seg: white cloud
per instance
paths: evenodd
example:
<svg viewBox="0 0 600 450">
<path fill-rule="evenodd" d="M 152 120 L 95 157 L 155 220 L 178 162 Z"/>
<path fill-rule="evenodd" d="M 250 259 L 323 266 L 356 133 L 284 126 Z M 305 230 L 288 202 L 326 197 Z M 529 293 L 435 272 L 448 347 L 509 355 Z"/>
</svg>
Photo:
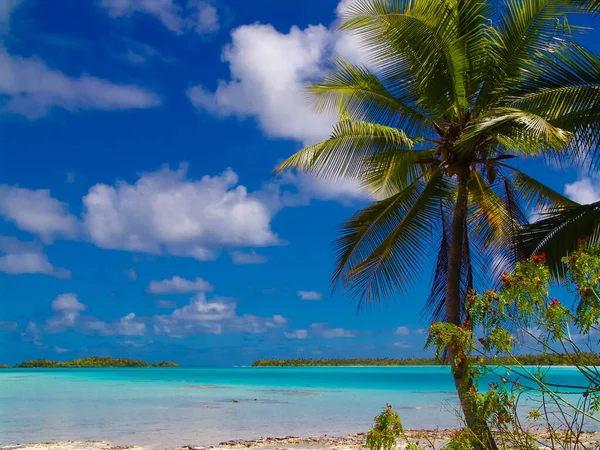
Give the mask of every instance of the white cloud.
<svg viewBox="0 0 600 450">
<path fill-rule="evenodd" d="M 355 336 L 355 332 L 340 327 L 332 328 L 329 324 L 325 323 L 314 323 L 310 325 L 310 332 L 316 336 L 321 337 L 326 339 L 345 338 L 351 338 Z"/>
<path fill-rule="evenodd" d="M 307 338 L 308 336 L 308 330 L 304 329 L 299 329 L 292 332 L 286 332 L 285 331 L 284 336 L 289 339 L 303 340 Z"/>
<path fill-rule="evenodd" d="M 175 310 L 169 315 L 158 315 L 153 317 L 154 329 L 155 334 L 168 335 L 172 337 L 181 337 L 194 334 L 210 334 L 219 335 L 227 332 L 240 333 L 263 333 L 268 330 L 286 326 L 289 321 L 280 315 L 264 318 L 251 315 L 237 316 L 237 303 L 235 299 L 216 296 L 208 301 L 204 293 L 200 293 L 193 297 L 188 305 Z"/>
<path fill-rule="evenodd" d="M 9 254 L 0 256 L 0 271 L 9 274 L 43 274 L 53 276 L 59 278 L 71 278 L 71 271 L 61 268 L 55 268 L 49 261 L 45 254 L 38 252 L 21 252 L 23 253 Z"/>
<path fill-rule="evenodd" d="M 322 298 L 322 294 L 315 291 L 305 291 L 301 290 L 297 292 L 297 294 L 302 300 L 317 301 L 321 300 Z"/>
<path fill-rule="evenodd" d="M 202 85 L 193 86 L 187 93 L 193 105 L 214 115 L 222 117 L 234 116 L 241 119 L 254 118 L 267 136 L 297 140 L 306 145 L 322 140 L 331 134 L 332 126 L 337 120 L 336 114 L 317 114 L 306 92 L 306 85 L 323 76 L 327 62 L 334 52 L 353 62 L 365 63 L 358 41 L 353 37 L 321 25 L 310 26 L 302 30 L 293 26 L 288 34 L 279 32 L 271 25 L 255 24 L 239 27 L 232 32 L 231 43 L 224 48 L 222 60 L 230 66 L 230 80 L 221 80 L 214 92 Z M 297 204 L 307 203 L 311 198 L 340 201 L 345 204 L 358 199 L 371 199 L 369 193 L 354 180 L 332 180 L 318 179 L 306 174 L 286 174 L 283 184 L 297 185 L 298 195 L 288 196 L 288 201 Z M 337 10 L 338 16 L 350 2 L 344 0 Z"/>
<path fill-rule="evenodd" d="M 181 33 L 183 26 L 183 21 L 180 15 L 180 9 L 176 3 L 172 0 L 102 0 L 99 5 L 107 9 L 110 15 L 114 17 L 130 16 L 137 13 L 147 14 L 155 17 L 161 21 L 165 27 L 174 32 Z"/>
<path fill-rule="evenodd" d="M 353 63 L 369 65 L 361 41 L 350 33 L 337 30 L 340 18 L 355 0 L 342 0 L 338 5 L 336 11 L 337 18 L 331 26 L 311 25 L 304 29 L 292 27 L 288 33 L 279 32 L 270 24 L 256 24 L 241 26 L 231 33 L 231 43 L 224 48 L 222 60 L 229 65 L 230 79 L 220 81 L 215 91 L 208 90 L 206 86 L 194 86 L 188 92 L 188 96 L 196 107 L 220 116 L 252 117 L 257 120 L 262 130 L 270 137 L 293 139 L 308 144 L 324 139 L 329 135 L 337 117 L 333 114 L 316 114 L 306 92 L 306 85 L 323 77 L 328 62 L 335 54 Z"/>
<path fill-rule="evenodd" d="M 399 341 L 394 343 L 393 342 L 393 346 L 398 348 L 405 349 L 413 348 L 415 346 L 411 343 L 406 341 Z"/>
<path fill-rule="evenodd" d="M 206 1 L 196 0 L 189 0 L 185 8 L 174 0 L 102 0 L 100 6 L 108 10 L 109 14 L 113 17 L 126 17 L 138 14 L 146 14 L 154 17 L 161 21 L 164 26 L 171 31 L 180 34 L 188 30 L 193 30 L 200 35 L 213 33 L 219 30 L 220 26 L 219 21 L 219 16 L 216 8 L 210 3 Z"/>
<path fill-rule="evenodd" d="M 78 331 L 87 334 L 99 334 L 103 336 L 144 336 L 146 332 L 146 325 L 143 320 L 139 318 L 133 313 L 130 313 L 125 316 L 111 322 L 107 322 L 90 317 L 82 317 L 80 323 L 78 323 Z"/>
<path fill-rule="evenodd" d="M 267 262 L 267 258 L 264 256 L 259 254 L 255 251 L 246 252 L 238 251 L 232 251 L 231 254 L 232 262 L 238 265 L 242 265 L 263 264 Z"/>
<path fill-rule="evenodd" d="M 51 305 L 51 309 L 55 314 L 47 320 L 44 328 L 47 333 L 62 333 L 68 328 L 73 328 L 76 324 L 82 312 L 87 310 L 87 306 L 79 302 L 77 295 L 73 293 L 68 293 L 57 296 Z"/>
<path fill-rule="evenodd" d="M 404 326 L 399 326 L 394 332 L 395 335 L 409 335 L 409 328 Z"/>
<path fill-rule="evenodd" d="M 79 224 L 77 218 L 69 213 L 67 205 L 50 196 L 50 190 L 30 190 L 13 186 L 0 185 L 0 213 L 5 219 L 14 223 L 21 229 L 38 235 L 49 241 L 53 236 L 73 237 L 77 234 Z"/>
<path fill-rule="evenodd" d="M 177 303 L 176 301 L 162 300 L 158 300 L 156 304 L 158 308 L 165 309 L 173 309 L 177 307 Z"/>
<path fill-rule="evenodd" d="M 68 352 L 68 350 L 67 348 L 63 348 L 58 346 L 55 346 L 54 349 L 56 353 L 60 354 Z"/>
<path fill-rule="evenodd" d="M 147 288 L 147 292 L 151 294 L 180 294 L 204 292 L 211 292 L 214 288 L 210 283 L 198 277 L 193 281 L 182 278 L 178 276 L 174 276 L 173 278 L 160 281 L 152 281 Z"/>
<path fill-rule="evenodd" d="M 60 71 L 51 69 L 42 61 L 36 58 L 27 58 L 11 55 L 0 46 L 0 96 L 4 97 L 3 108 L 10 112 L 23 115 L 31 119 L 35 119 L 45 115 L 54 107 L 63 108 L 69 111 L 90 110 L 116 110 L 157 107 L 160 103 L 160 99 L 156 94 L 134 85 L 126 84 L 117 84 L 85 74 L 75 77 L 69 76 Z"/>
<path fill-rule="evenodd" d="M 19 241 L 14 238 L 0 236 L 0 271 L 9 274 L 43 274 L 53 276 L 59 278 L 71 278 L 71 273 L 68 269 L 54 267 L 49 261 L 47 256 L 43 253 L 41 247 L 35 243 L 31 242 L 23 242 Z"/>
<path fill-rule="evenodd" d="M 80 302 L 77 295 L 73 293 L 67 293 L 57 296 L 51 304 L 53 315 L 45 321 L 44 331 L 51 334 L 62 333 L 69 329 L 86 334 L 99 334 L 105 336 L 144 336 L 146 331 L 146 325 L 143 320 L 137 317 L 134 313 L 130 313 L 125 316 L 111 322 L 107 322 L 97 319 L 92 316 L 86 316 L 81 314 L 88 309 L 86 305 Z"/>
<path fill-rule="evenodd" d="M 56 297 L 54 301 L 51 304 L 51 309 L 56 312 L 60 313 L 69 312 L 78 312 L 82 311 L 87 310 L 86 306 L 78 301 L 77 295 L 73 293 L 69 293 L 65 294 L 62 294 Z"/>
<path fill-rule="evenodd" d="M 84 226 L 92 241 L 99 247 L 153 253 L 167 253 L 180 256 L 189 256 L 201 260 L 216 259 L 215 249 L 222 247 L 265 246 L 279 244 L 279 238 L 269 229 L 273 212 L 255 196 L 249 194 L 244 186 L 238 185 L 238 177 L 230 168 L 215 177 L 204 176 L 201 180 L 187 179 L 187 166 L 182 166 L 176 171 L 164 168 L 156 172 L 142 174 L 136 183 L 131 185 L 121 181 L 114 186 L 99 184 L 92 187 L 84 198 Z"/>
<path fill-rule="evenodd" d="M 222 60 L 230 65 L 231 81 L 220 81 L 216 91 L 212 92 L 201 86 L 194 86 L 188 92 L 189 98 L 196 107 L 220 116 L 255 117 L 263 131 L 270 137 L 295 139 L 306 143 L 318 141 L 329 134 L 336 117 L 316 115 L 307 97 L 304 86 L 311 80 L 321 74 L 332 34 L 325 26 L 310 26 L 303 30 L 293 26 L 288 34 L 278 32 L 272 25 L 255 24 L 239 27 L 232 32 L 232 42 L 224 49 Z"/>
<path fill-rule="evenodd" d="M 206 2 L 200 1 L 195 5 L 195 22 L 194 29 L 199 35 L 214 33 L 220 29 L 219 16 L 217 9 L 212 5 Z"/>
<path fill-rule="evenodd" d="M 565 195 L 567 196 L 576 202 L 582 204 L 588 204 L 600 201 L 600 180 L 592 179 L 588 177 L 583 177 L 583 178 L 573 183 L 565 185 Z"/>
</svg>

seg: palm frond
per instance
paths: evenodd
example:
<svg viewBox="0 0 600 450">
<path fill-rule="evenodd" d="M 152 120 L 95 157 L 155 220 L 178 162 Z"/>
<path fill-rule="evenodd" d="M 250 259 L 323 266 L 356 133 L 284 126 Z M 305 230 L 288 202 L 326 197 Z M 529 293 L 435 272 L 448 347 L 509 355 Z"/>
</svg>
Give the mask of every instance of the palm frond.
<svg viewBox="0 0 600 450">
<path fill-rule="evenodd" d="M 446 198 L 452 190 L 452 185 L 439 169 L 434 169 L 427 180 L 419 179 L 397 195 L 375 203 L 357 214 L 342 227 L 340 236 L 335 245 L 338 262 L 333 278 L 334 283 L 341 282 L 342 286 L 349 294 L 358 299 L 360 305 L 387 298 L 395 289 L 403 290 L 410 286 L 422 268 L 423 259 L 420 255 L 428 251 L 431 238 L 431 231 L 438 221 L 437 208 L 441 198 Z"/>
<path fill-rule="evenodd" d="M 330 138 L 322 142 L 307 147 L 288 158 L 275 169 L 278 174 L 287 169 L 296 169 L 309 172 L 319 176 L 334 178 L 344 177 L 362 180 L 366 178 L 363 170 L 364 164 L 370 161 L 372 166 L 376 155 L 386 150 L 397 150 L 405 155 L 412 151 L 421 140 L 408 137 L 402 130 L 372 123 L 344 119 L 336 125 Z"/>
<path fill-rule="evenodd" d="M 448 0 L 424 1 L 417 2 L 406 0 L 358 0 L 348 7 L 341 29 L 353 32 L 360 37 L 373 62 L 377 64 L 388 78 L 404 78 L 407 72 L 411 75 L 422 96 L 428 97 L 427 106 L 430 111 L 435 111 L 438 119 L 453 115 L 461 116 L 468 105 L 466 90 L 465 69 L 467 65 L 464 40 L 458 33 L 458 24 L 454 3 Z M 403 70 L 399 62 L 406 64 L 407 69 Z"/>
<path fill-rule="evenodd" d="M 570 134 L 561 129 L 554 126 L 542 117 L 532 113 L 514 108 L 499 107 L 490 109 L 477 118 L 471 121 L 457 142 L 456 147 L 462 152 L 472 152 L 477 150 L 479 144 L 493 139 L 505 147 L 506 151 L 518 154 L 524 154 L 528 156 L 536 155 L 553 150 L 559 151 L 567 144 Z"/>
<path fill-rule="evenodd" d="M 539 211 L 543 211 L 551 207 L 562 206 L 575 206 L 577 203 L 552 189 L 534 178 L 511 166 L 500 162 L 494 162 L 493 164 L 510 172 L 510 179 L 512 183 L 512 187 L 517 191 L 527 209 L 533 208 Z"/>
<path fill-rule="evenodd" d="M 564 38 L 574 31 L 574 27 L 569 27 L 564 18 L 581 10 L 568 0 L 506 0 L 501 6 L 496 24 L 490 32 L 489 37 L 492 43 L 487 56 L 488 73 L 482 87 L 477 103 L 480 108 L 496 104 L 507 89 L 516 84 L 525 73 L 523 70 L 537 54 L 545 53 L 561 46 Z"/>
<path fill-rule="evenodd" d="M 600 57 L 578 45 L 571 43 L 563 48 L 536 60 L 535 67 L 528 70 L 531 75 L 514 87 L 509 95 L 513 97 L 510 105 L 544 117 L 553 125 L 570 132 L 573 137 L 570 146 L 576 155 L 586 156 L 589 151 L 597 160 L 600 143 Z"/>
<path fill-rule="evenodd" d="M 554 278 L 558 280 L 564 279 L 564 266 L 560 260 L 578 247 L 578 239 L 589 238 L 591 245 L 600 245 L 600 201 L 587 205 L 571 206 L 553 210 L 544 215 L 542 219 L 523 228 L 522 237 L 526 251 L 530 254 L 538 254 L 545 252 L 548 265 Z"/>
<path fill-rule="evenodd" d="M 393 80 L 380 80 L 377 75 L 365 68 L 349 64 L 339 58 L 324 80 L 309 87 L 309 91 L 315 97 L 317 111 L 326 111 L 349 115 L 352 120 L 374 122 L 404 129 L 409 134 L 431 132 L 431 119 L 427 115 L 425 111 L 418 107 L 416 100 L 409 92 L 413 89 L 408 80 L 399 87 Z"/>
</svg>

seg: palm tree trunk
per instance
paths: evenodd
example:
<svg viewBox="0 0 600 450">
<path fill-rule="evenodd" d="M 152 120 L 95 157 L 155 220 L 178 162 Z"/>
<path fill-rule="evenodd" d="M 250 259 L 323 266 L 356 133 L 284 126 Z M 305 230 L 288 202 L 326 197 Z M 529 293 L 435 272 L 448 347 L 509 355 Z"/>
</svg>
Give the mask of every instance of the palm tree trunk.
<svg viewBox="0 0 600 450">
<path fill-rule="evenodd" d="M 446 322 L 461 326 L 461 274 L 465 228 L 468 208 L 468 200 L 467 175 L 458 175 L 458 191 L 451 230 L 451 237 L 447 277 L 446 296 Z M 482 417 L 478 417 L 474 404 L 468 394 L 472 384 L 472 379 L 466 364 L 460 365 L 455 364 L 458 349 L 448 347 L 447 351 L 451 366 L 455 384 L 467 426 L 473 431 L 481 444 L 480 449 L 498 449 L 488 427 Z"/>
</svg>

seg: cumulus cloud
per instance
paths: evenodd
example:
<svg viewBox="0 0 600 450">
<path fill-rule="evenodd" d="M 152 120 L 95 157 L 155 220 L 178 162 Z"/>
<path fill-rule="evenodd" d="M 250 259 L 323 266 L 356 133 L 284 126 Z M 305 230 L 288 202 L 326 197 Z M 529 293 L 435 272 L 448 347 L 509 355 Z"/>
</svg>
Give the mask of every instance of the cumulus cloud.
<svg viewBox="0 0 600 450">
<path fill-rule="evenodd" d="M 166 300 L 159 299 L 156 303 L 157 307 L 163 309 L 173 309 L 177 307 L 177 302 L 175 301 Z"/>
<path fill-rule="evenodd" d="M 104 336 L 144 336 L 146 332 L 146 325 L 144 321 L 136 316 L 134 313 L 130 313 L 125 316 L 111 322 L 107 322 L 90 317 L 83 317 L 78 326 L 78 330 L 86 334 L 98 334 Z"/>
<path fill-rule="evenodd" d="M 56 236 L 73 237 L 77 234 L 79 224 L 77 218 L 69 213 L 67 205 L 52 197 L 49 190 L 32 190 L 6 185 L 0 185 L 0 215 L 9 221 L 14 223 L 21 229 L 38 235 L 47 241 Z"/>
<path fill-rule="evenodd" d="M 73 328 L 77 321 L 83 311 L 87 310 L 87 306 L 79 302 L 77 295 L 73 293 L 66 293 L 56 297 L 51 306 L 54 315 L 46 321 L 45 331 L 49 333 L 62 333 L 68 328 Z"/>
<path fill-rule="evenodd" d="M 77 294 L 71 293 L 66 293 L 56 297 L 51 304 L 52 316 L 45 321 L 44 332 L 52 334 L 62 333 L 70 329 L 76 332 L 86 334 L 97 334 L 105 336 L 113 336 L 117 335 L 126 336 L 141 336 L 145 335 L 146 327 L 145 321 L 137 317 L 134 313 L 130 313 L 125 316 L 110 322 L 107 322 L 88 315 L 83 315 L 84 312 L 88 310 L 87 306 L 79 301 Z M 38 330 L 37 325 L 33 324 L 36 330 Z"/>
<path fill-rule="evenodd" d="M 195 106 L 217 116 L 235 116 L 243 119 L 250 117 L 255 118 L 263 131 L 270 137 L 293 139 L 308 144 L 324 139 L 329 135 L 337 117 L 332 114 L 317 115 L 306 93 L 306 85 L 323 77 L 329 60 L 336 55 L 356 64 L 369 64 L 360 40 L 349 33 L 337 30 L 339 20 L 355 0 L 342 0 L 338 5 L 336 11 L 337 18 L 331 26 L 312 25 L 302 29 L 293 26 L 287 33 L 277 31 L 271 24 L 256 24 L 241 26 L 231 33 L 231 43 L 225 47 L 222 56 L 222 61 L 230 66 L 230 80 L 221 80 L 214 91 L 202 85 L 193 86 L 188 92 L 188 97 Z"/>
<path fill-rule="evenodd" d="M 205 176 L 199 180 L 187 179 L 187 166 L 182 166 L 176 171 L 165 168 L 153 173 L 143 173 L 134 185 L 119 181 L 115 187 L 97 183 L 83 199 L 84 205 L 83 224 L 90 238 L 98 247 L 153 253 L 167 253 L 180 256 L 189 256 L 203 261 L 217 258 L 216 249 L 223 247 L 264 246 L 280 244 L 279 239 L 269 228 L 273 213 L 260 199 L 249 193 L 245 187 L 238 184 L 237 174 L 230 169 L 215 177 Z"/>
<path fill-rule="evenodd" d="M 589 177 L 584 177 L 573 183 L 565 185 L 565 195 L 567 196 L 576 202 L 582 204 L 588 204 L 600 201 L 600 181 Z"/>
<path fill-rule="evenodd" d="M 306 85 L 323 77 L 327 63 L 335 53 L 352 62 L 364 64 L 366 60 L 358 40 L 349 34 L 336 31 L 337 21 L 329 28 L 322 25 L 310 26 L 304 29 L 292 27 L 288 33 L 279 32 L 273 26 L 266 24 L 256 24 L 239 27 L 232 32 L 230 44 L 225 47 L 222 56 L 223 62 L 229 65 L 230 78 L 219 82 L 214 91 L 203 85 L 197 85 L 190 88 L 187 93 L 192 104 L 197 108 L 219 117 L 235 116 L 241 119 L 252 118 L 256 119 L 262 131 L 269 137 L 297 140 L 306 145 L 325 139 L 329 135 L 338 117 L 334 114 L 317 114 L 306 92 Z M 297 185 L 299 195 L 289 196 L 287 200 L 297 204 L 305 203 L 311 199 L 334 200 L 349 203 L 357 199 L 371 199 L 369 193 L 354 180 L 330 180 L 318 179 L 306 174 L 288 175 L 283 183 Z M 338 17 L 345 11 L 352 1 L 343 0 L 337 8 Z"/>
<path fill-rule="evenodd" d="M 196 107 L 220 116 L 255 117 L 264 132 L 270 137 L 295 139 L 306 143 L 318 141 L 329 134 L 336 117 L 316 115 L 307 98 L 304 87 L 307 82 L 322 73 L 328 44 L 332 34 L 325 26 L 310 26 L 303 30 L 293 26 L 288 33 L 280 33 L 271 25 L 254 24 L 240 27 L 232 32 L 232 42 L 224 49 L 222 60 L 230 65 L 231 80 L 220 82 L 214 93 L 201 85 L 192 87 L 188 92 L 189 98 Z"/>
<path fill-rule="evenodd" d="M 290 332 L 285 332 L 284 335 L 287 339 L 302 340 L 309 338 L 335 339 L 338 338 L 350 338 L 355 337 L 356 332 L 339 327 L 333 327 L 327 323 L 313 323 L 308 328 L 295 330 Z"/>
<path fill-rule="evenodd" d="M 167 29 L 178 34 L 183 33 L 188 30 L 193 30 L 199 34 L 206 34 L 213 33 L 219 30 L 219 16 L 216 7 L 207 1 L 197 0 L 191 0 L 184 6 L 174 0 L 102 0 L 99 6 L 105 8 L 112 17 L 125 17 L 137 14 L 144 14 L 152 16 L 159 20 Z"/>
<path fill-rule="evenodd" d="M 303 300 L 316 301 L 318 301 L 322 299 L 322 294 L 315 291 L 307 291 L 301 290 L 297 292 L 298 296 Z"/>
<path fill-rule="evenodd" d="M 194 334 L 208 334 L 219 335 L 227 332 L 236 333 L 262 333 L 268 330 L 286 326 L 289 321 L 280 315 L 265 318 L 252 315 L 237 315 L 237 301 L 231 298 L 216 296 L 211 299 L 207 299 L 205 293 L 200 293 L 193 297 L 188 305 L 175 310 L 169 315 L 157 315 L 153 317 L 154 329 L 155 334 L 167 335 L 174 337 L 181 337 Z"/>
<path fill-rule="evenodd" d="M 285 331 L 284 336 L 289 339 L 303 340 L 307 338 L 308 336 L 308 330 L 304 329 L 300 329 L 290 332 L 286 332 Z"/>
<path fill-rule="evenodd" d="M 62 72 L 50 68 L 40 59 L 10 55 L 4 48 L 0 47 L 0 96 L 4 97 L 0 104 L 6 111 L 23 115 L 31 119 L 35 119 L 45 115 L 53 108 L 62 108 L 69 111 L 90 110 L 118 110 L 157 107 L 160 103 L 160 98 L 155 94 L 138 86 L 130 84 L 118 84 L 85 74 L 75 77 L 69 76 Z"/>
<path fill-rule="evenodd" d="M 220 18 L 216 7 L 204 1 L 197 1 L 194 6 L 195 10 L 192 19 L 194 24 L 193 27 L 196 32 L 201 35 L 204 34 L 216 33 L 220 28 Z"/>
<path fill-rule="evenodd" d="M 321 337 L 326 339 L 345 338 L 351 338 L 356 335 L 354 331 L 349 330 L 339 327 L 332 327 L 326 323 L 314 323 L 310 325 L 310 333 L 317 337 Z"/>
<path fill-rule="evenodd" d="M 160 281 L 152 281 L 147 288 L 147 292 L 151 294 L 181 294 L 203 292 L 211 292 L 214 288 L 210 283 L 198 277 L 193 281 L 182 278 L 178 276 L 174 276 L 173 278 Z"/>
<path fill-rule="evenodd" d="M 259 254 L 255 251 L 246 252 L 238 251 L 232 251 L 231 254 L 232 262 L 237 265 L 248 265 L 263 264 L 267 262 L 267 258 L 264 256 Z"/>
<path fill-rule="evenodd" d="M 71 271 L 65 269 L 54 267 L 42 251 L 42 247 L 34 242 L 23 242 L 11 237 L 0 236 L 0 272 L 8 273 L 12 275 L 40 273 L 38 274 L 49 275 L 58 278 L 71 278 Z"/>
<path fill-rule="evenodd" d="M 394 332 L 395 335 L 409 335 L 410 332 L 408 327 L 404 326 L 399 326 Z"/>
<path fill-rule="evenodd" d="M 412 343 L 405 341 L 398 341 L 392 344 L 394 345 L 392 346 L 403 349 L 407 349 L 414 348 L 414 346 Z"/>
</svg>

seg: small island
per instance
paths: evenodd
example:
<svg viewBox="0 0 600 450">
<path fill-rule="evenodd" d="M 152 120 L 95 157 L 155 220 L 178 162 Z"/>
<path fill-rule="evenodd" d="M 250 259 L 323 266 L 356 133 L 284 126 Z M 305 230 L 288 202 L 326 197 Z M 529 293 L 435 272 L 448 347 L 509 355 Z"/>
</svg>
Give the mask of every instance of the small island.
<svg viewBox="0 0 600 450">
<path fill-rule="evenodd" d="M 154 367 L 179 367 L 179 363 L 165 361 L 152 364 L 142 360 L 121 358 L 101 357 L 89 357 L 65 362 L 55 361 L 44 359 L 40 359 L 25 361 L 15 366 L 15 368 L 99 368 Z"/>
<path fill-rule="evenodd" d="M 312 359 L 297 358 L 299 359 L 269 359 L 257 360 L 252 363 L 252 367 L 322 367 L 345 366 L 432 366 L 443 365 L 445 361 L 434 358 L 405 358 L 401 359 L 383 358 L 346 358 Z M 573 355 L 551 354 L 521 355 L 514 358 L 508 357 L 487 358 L 480 362 L 487 365 L 512 365 L 518 361 L 521 365 L 540 366 L 566 366 L 577 365 L 600 366 L 600 355 L 591 353 L 580 353 L 576 362 Z"/>
</svg>

